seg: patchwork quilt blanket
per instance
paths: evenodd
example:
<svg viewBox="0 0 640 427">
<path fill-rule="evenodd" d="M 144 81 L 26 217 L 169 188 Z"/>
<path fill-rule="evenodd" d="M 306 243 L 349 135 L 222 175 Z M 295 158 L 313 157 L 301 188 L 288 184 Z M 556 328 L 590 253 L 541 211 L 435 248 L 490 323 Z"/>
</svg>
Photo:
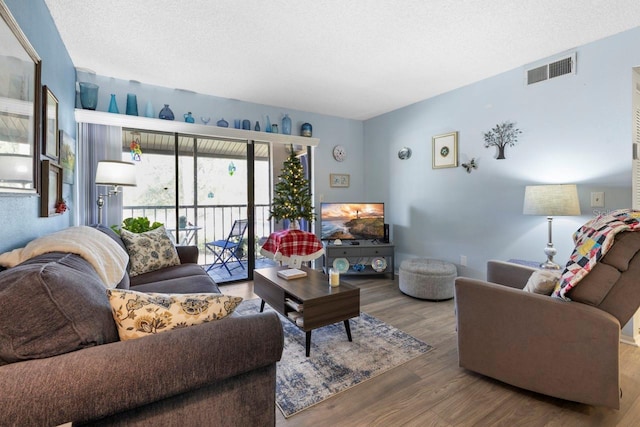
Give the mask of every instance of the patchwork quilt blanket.
<svg viewBox="0 0 640 427">
<path fill-rule="evenodd" d="M 613 244 L 615 235 L 624 231 L 640 231 L 640 211 L 621 209 L 597 217 L 587 222 L 574 233 L 575 248 L 571 255 L 558 284 L 553 292 L 553 296 L 566 300 L 571 300 L 565 295 L 574 287 L 588 274 L 599 260 L 606 254 Z"/>
</svg>

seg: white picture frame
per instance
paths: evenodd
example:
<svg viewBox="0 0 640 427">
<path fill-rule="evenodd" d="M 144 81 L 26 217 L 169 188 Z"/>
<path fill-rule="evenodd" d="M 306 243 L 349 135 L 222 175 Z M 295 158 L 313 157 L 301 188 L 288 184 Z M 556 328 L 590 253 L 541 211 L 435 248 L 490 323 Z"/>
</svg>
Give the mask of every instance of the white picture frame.
<svg viewBox="0 0 640 427">
<path fill-rule="evenodd" d="M 458 152 L 457 148 L 458 142 L 458 132 L 452 132 L 450 133 L 433 136 L 432 141 L 432 169 L 458 167 Z"/>
<path fill-rule="evenodd" d="M 330 186 L 336 188 L 348 188 L 350 185 L 350 175 L 348 174 L 337 174 L 333 173 L 331 174 L 330 175 Z"/>
</svg>

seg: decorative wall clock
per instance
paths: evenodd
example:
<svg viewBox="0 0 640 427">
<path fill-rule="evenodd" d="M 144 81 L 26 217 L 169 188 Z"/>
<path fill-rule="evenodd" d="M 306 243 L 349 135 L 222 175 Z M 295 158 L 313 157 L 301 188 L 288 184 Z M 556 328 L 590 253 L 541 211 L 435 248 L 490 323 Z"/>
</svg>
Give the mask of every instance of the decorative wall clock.
<svg viewBox="0 0 640 427">
<path fill-rule="evenodd" d="M 347 156 L 346 150 L 343 146 L 339 145 L 336 145 L 333 149 L 333 156 L 335 160 L 341 162 L 345 160 Z"/>
</svg>

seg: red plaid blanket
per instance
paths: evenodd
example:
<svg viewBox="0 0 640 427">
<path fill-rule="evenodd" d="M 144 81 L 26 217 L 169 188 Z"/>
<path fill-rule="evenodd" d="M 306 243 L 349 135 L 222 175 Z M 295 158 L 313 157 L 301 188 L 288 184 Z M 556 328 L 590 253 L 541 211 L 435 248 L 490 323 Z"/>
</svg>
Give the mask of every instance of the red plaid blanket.
<svg viewBox="0 0 640 427">
<path fill-rule="evenodd" d="M 301 261 L 310 261 L 319 257 L 325 252 L 321 242 L 315 234 L 300 230 L 282 230 L 271 234 L 260 250 L 262 254 L 273 259 L 287 262 L 292 257 L 299 257 Z"/>
</svg>

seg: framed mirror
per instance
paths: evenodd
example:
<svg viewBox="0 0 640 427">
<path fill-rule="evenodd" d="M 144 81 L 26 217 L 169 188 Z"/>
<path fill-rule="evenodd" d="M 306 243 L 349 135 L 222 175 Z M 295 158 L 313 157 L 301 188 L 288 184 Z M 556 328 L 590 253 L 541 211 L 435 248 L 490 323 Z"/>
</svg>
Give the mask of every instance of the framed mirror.
<svg viewBox="0 0 640 427">
<path fill-rule="evenodd" d="M 0 73 L 0 195 L 38 195 L 40 123 L 41 88 L 40 71 L 41 60 L 14 19 L 4 1 L 0 0 Z"/>
</svg>

